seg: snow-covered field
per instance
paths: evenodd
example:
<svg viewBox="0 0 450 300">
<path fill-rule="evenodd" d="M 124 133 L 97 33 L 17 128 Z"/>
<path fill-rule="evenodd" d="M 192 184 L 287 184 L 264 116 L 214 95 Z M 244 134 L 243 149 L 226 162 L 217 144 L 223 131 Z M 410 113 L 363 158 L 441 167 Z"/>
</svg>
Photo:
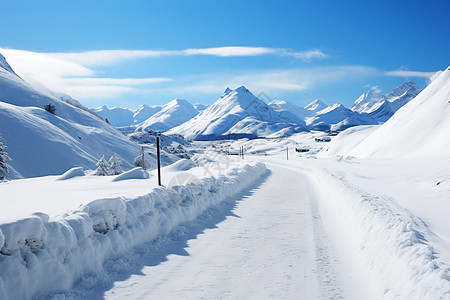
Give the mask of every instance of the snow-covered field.
<svg viewBox="0 0 450 300">
<path fill-rule="evenodd" d="M 0 208 L 0 300 L 53 299 L 450 299 L 450 165 L 448 133 L 450 129 L 450 68 L 438 74 L 421 93 L 412 81 L 386 95 L 370 92 L 360 97 L 351 111 L 339 104 L 328 106 L 316 100 L 305 108 L 297 108 L 281 100 L 267 105 L 244 87 L 226 91 L 215 103 L 199 112 L 187 102 L 178 99 L 162 107 L 144 106 L 135 111 L 100 109 L 118 121 L 125 116 L 129 122 L 120 132 L 104 119 L 78 103 L 37 91 L 15 74 L 4 58 L 0 57 L 0 116 L 1 154 Z M 96 160 L 105 155 L 119 167 L 118 157 L 122 158 L 125 172 L 111 176 L 102 158 L 93 171 Z M 158 135 L 162 145 L 162 187 L 157 185 L 155 142 Z M 310 130 L 342 129 L 359 124 L 342 132 Z M 163 136 L 149 128 L 169 129 Z M 150 171 L 141 168 L 144 159 Z M 392 115 L 383 125 L 377 123 Z M 49 103 L 57 112 L 48 110 Z"/>
<path fill-rule="evenodd" d="M 38 299 L 141 299 L 152 298 L 297 299 L 335 298 L 352 299 L 445 299 L 450 297 L 450 236 L 448 221 L 450 190 L 449 163 L 398 161 L 347 157 L 317 158 L 317 151 L 327 143 L 314 141 L 321 133 L 301 133 L 286 139 L 197 142 L 193 147 L 204 152 L 189 160 L 182 160 L 163 169 L 163 184 L 170 189 L 156 187 L 156 173 L 152 171 L 149 178 L 133 179 L 114 181 L 114 177 L 81 176 L 63 180 L 54 176 L 1 183 L 10 196 L 24 187 L 43 196 L 44 186 L 54 187 L 36 208 L 49 216 L 38 214 L 28 217 L 2 212 L 2 235 L 5 239 L 0 262 L 2 299 L 26 299 L 32 296 Z M 239 156 L 219 154 L 225 149 L 231 153 L 243 146 L 246 150 L 244 161 Z M 32 202 L 18 195 L 17 207 Z M 296 153 L 294 147 L 310 148 L 310 152 Z M 244 162 L 254 166 L 241 169 Z M 59 199 L 65 201 L 56 206 L 52 205 Z M 39 276 L 50 271 L 54 276 Z"/>
</svg>

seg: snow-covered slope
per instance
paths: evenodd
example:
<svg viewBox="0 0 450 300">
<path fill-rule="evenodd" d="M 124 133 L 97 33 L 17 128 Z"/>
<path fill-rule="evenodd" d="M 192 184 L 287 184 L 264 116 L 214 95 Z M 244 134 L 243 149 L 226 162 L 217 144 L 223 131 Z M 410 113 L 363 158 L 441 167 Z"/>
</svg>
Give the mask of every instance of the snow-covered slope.
<svg viewBox="0 0 450 300">
<path fill-rule="evenodd" d="M 12 69 L 8 63 L 5 58 L 1 53 L 0 55 L 0 68 L 2 68 L 8 72 L 17 76 L 18 76 Z"/>
<path fill-rule="evenodd" d="M 450 68 L 448 68 L 416 97 L 400 109 L 385 123 L 374 131 L 368 131 L 367 137 L 360 142 L 354 149 L 346 153 L 340 153 L 340 155 L 351 155 L 359 157 L 406 158 L 409 157 L 437 157 L 449 158 L 450 141 L 449 137 L 450 127 Z M 345 143 L 353 137 L 350 133 L 346 138 L 336 142 Z M 333 147 L 340 147 L 332 142 L 329 146 L 329 153 L 333 152 Z"/>
<path fill-rule="evenodd" d="M 181 124 L 187 121 L 196 116 L 198 112 L 188 101 L 179 99 L 175 99 L 170 102 L 162 106 L 160 110 L 151 116 L 146 120 L 137 126 L 136 130 L 141 131 L 149 130 L 164 131 L 168 130 Z"/>
<path fill-rule="evenodd" d="M 227 88 L 223 95 L 214 103 L 208 107 L 198 115 L 192 119 L 168 131 L 167 134 L 180 134 L 189 139 L 207 139 L 231 136 L 253 137 L 260 136 L 268 136 L 281 131 L 285 134 L 286 128 L 290 128 L 292 132 L 297 132 L 305 130 L 301 125 L 288 122 L 282 119 L 279 114 L 261 100 L 255 96 L 246 87 L 242 86 L 234 90 Z"/>
<path fill-rule="evenodd" d="M 11 158 L 12 177 L 18 176 L 29 177 L 63 173 L 74 166 L 80 166 L 92 169 L 99 158 L 104 154 L 108 156 L 114 152 L 118 153 L 125 163 L 124 167 L 130 167 L 134 157 L 139 153 L 139 148 L 103 120 L 84 109 L 77 107 L 59 99 L 43 94 L 32 87 L 15 74 L 3 58 L 0 58 L 0 134 Z M 44 110 L 44 105 L 50 103 L 56 107 L 56 113 L 52 114 Z"/>
</svg>

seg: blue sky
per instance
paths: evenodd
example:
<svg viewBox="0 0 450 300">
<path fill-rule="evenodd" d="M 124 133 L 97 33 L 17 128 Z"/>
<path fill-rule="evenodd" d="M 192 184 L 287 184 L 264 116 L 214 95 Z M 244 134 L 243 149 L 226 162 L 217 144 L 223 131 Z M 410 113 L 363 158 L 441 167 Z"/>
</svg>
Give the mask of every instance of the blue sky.
<svg viewBox="0 0 450 300">
<path fill-rule="evenodd" d="M 373 86 L 377 86 L 385 93 L 409 78 L 424 88 L 433 73 L 448 66 L 450 49 L 448 18 L 450 1 L 362 1 L 116 1 L 112 0 L 80 1 L 15 1 L 2 1 L 0 51 L 21 76 L 36 85 L 42 84 L 58 92 L 65 92 L 90 107 L 104 105 L 136 108 L 139 104 L 163 104 L 176 97 L 208 104 L 216 100 L 227 86 L 233 88 L 244 84 L 256 95 L 263 92 L 271 98 L 287 100 L 302 106 L 317 98 L 329 103 L 340 102 L 348 106 L 362 93 Z"/>
</svg>

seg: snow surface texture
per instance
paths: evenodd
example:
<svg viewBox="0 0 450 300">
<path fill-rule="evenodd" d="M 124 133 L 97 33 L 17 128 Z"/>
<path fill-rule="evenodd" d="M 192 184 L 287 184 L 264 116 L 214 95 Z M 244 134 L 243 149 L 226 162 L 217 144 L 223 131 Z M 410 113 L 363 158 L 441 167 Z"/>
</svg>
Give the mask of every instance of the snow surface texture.
<svg viewBox="0 0 450 300">
<path fill-rule="evenodd" d="M 246 165 L 242 168 L 233 169 L 218 178 L 210 177 L 182 186 L 174 186 L 169 189 L 162 187 L 156 188 L 147 195 L 130 199 L 122 198 L 100 199 L 82 206 L 75 212 L 49 220 L 47 215 L 41 214 L 0 225 L 0 298 L 5 300 L 28 299 L 69 290 L 77 280 L 85 274 L 99 272 L 105 260 L 115 257 L 137 245 L 150 241 L 161 235 L 166 235 L 179 224 L 192 220 L 208 208 L 244 190 L 267 172 L 266 165 L 260 163 L 253 165 Z"/>
<path fill-rule="evenodd" d="M 390 198 L 385 196 L 370 193 L 352 184 L 342 173 L 334 171 L 321 172 L 316 170 L 312 172 L 316 178 L 317 191 L 321 191 L 320 199 L 324 199 L 328 208 L 333 207 L 336 219 L 345 220 L 345 227 L 341 229 L 352 233 L 356 240 L 355 247 L 359 249 L 362 260 L 366 262 L 377 279 L 381 281 L 382 286 L 386 287 L 382 297 L 389 299 L 450 299 L 450 266 L 437 257 L 427 238 L 433 236 L 425 223 Z M 327 189 L 320 189 L 321 182 L 327 182 Z"/>
<path fill-rule="evenodd" d="M 447 68 L 428 86 L 415 98 L 396 112 L 394 116 L 381 126 L 373 130 L 364 131 L 368 134 L 365 138 L 357 137 L 360 143 L 356 144 L 352 133 L 348 132 L 324 149 L 321 155 L 325 156 L 330 155 L 338 155 L 362 157 L 395 158 L 432 157 L 448 158 L 450 146 L 449 132 L 450 126 L 450 70 Z M 352 143 L 356 146 L 353 149 L 345 148 L 346 151 L 341 151 L 342 145 L 348 142 Z M 361 134 L 360 130 L 357 134 Z"/>
<path fill-rule="evenodd" d="M 59 180 L 65 180 L 80 176 L 85 176 L 85 174 L 82 167 L 76 167 L 69 170 L 59 177 Z"/>
<path fill-rule="evenodd" d="M 121 174 L 114 179 L 113 181 L 117 181 L 133 179 L 148 179 L 150 176 L 148 172 L 142 168 L 140 167 L 136 167 L 126 172 Z"/>
<path fill-rule="evenodd" d="M 73 167 L 84 167 L 91 170 L 102 155 L 110 156 L 114 151 L 123 159 L 125 167 L 131 167 L 133 159 L 139 152 L 138 146 L 130 141 L 126 137 L 100 118 L 91 113 L 80 105 L 74 106 L 65 101 L 37 91 L 15 74 L 1 56 L 0 61 L 0 134 L 3 138 L 3 142 L 8 148 L 8 152 L 12 160 L 9 164 L 11 168 L 10 178 L 23 177 L 30 177 L 61 174 Z M 55 115 L 44 110 L 44 105 L 52 103 L 56 108 Z"/>
</svg>

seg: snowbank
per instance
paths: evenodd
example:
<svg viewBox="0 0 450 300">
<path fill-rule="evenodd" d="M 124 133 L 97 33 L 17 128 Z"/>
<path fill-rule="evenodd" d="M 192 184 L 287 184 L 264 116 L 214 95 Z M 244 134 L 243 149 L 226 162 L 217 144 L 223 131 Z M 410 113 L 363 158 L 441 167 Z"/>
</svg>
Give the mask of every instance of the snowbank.
<svg viewBox="0 0 450 300">
<path fill-rule="evenodd" d="M 76 167 L 72 168 L 67 171 L 59 177 L 59 180 L 65 180 L 80 176 L 85 176 L 85 174 L 82 167 Z"/>
<path fill-rule="evenodd" d="M 437 255 L 429 241 L 436 236 L 421 219 L 412 214 L 389 197 L 370 193 L 361 189 L 350 182 L 342 172 L 329 171 L 324 172 L 317 170 L 312 170 L 317 181 L 313 182 L 321 193 L 319 199 L 324 199 L 322 205 L 334 215 L 327 220 L 334 219 L 339 220 L 341 226 L 331 225 L 345 234 L 337 233 L 335 234 L 345 239 L 344 243 L 349 243 L 358 251 L 361 260 L 365 261 L 385 289 L 379 298 L 388 299 L 450 299 L 450 267 Z M 326 189 L 323 189 L 323 182 L 327 183 Z"/>
<path fill-rule="evenodd" d="M 194 167 L 196 167 L 196 165 L 192 160 L 188 159 L 180 159 L 180 160 L 164 168 L 167 171 L 175 172 L 178 171 L 186 171 Z"/>
<path fill-rule="evenodd" d="M 141 167 L 137 167 L 117 176 L 113 181 L 119 181 L 133 179 L 148 179 L 150 176 L 148 172 L 142 168 Z"/>
<path fill-rule="evenodd" d="M 351 151 L 356 147 L 375 130 L 380 127 L 377 125 L 363 125 L 349 128 L 345 130 L 338 135 L 326 146 L 316 155 L 319 157 L 332 157 L 338 155 L 344 156 L 348 156 Z"/>
<path fill-rule="evenodd" d="M 147 195 L 130 199 L 121 197 L 96 200 L 80 207 L 74 212 L 49 221 L 48 216 L 41 214 L 8 223 L 0 224 L 0 298 L 4 300 L 29 299 L 69 290 L 77 280 L 86 274 L 99 272 L 103 267 L 105 260 L 116 257 L 135 246 L 152 240 L 159 236 L 168 234 L 178 225 L 196 218 L 209 207 L 243 191 L 268 171 L 263 163 L 233 169 L 218 178 L 208 177 L 183 186 L 175 186 L 169 189 L 162 187 L 155 188 Z"/>
</svg>

